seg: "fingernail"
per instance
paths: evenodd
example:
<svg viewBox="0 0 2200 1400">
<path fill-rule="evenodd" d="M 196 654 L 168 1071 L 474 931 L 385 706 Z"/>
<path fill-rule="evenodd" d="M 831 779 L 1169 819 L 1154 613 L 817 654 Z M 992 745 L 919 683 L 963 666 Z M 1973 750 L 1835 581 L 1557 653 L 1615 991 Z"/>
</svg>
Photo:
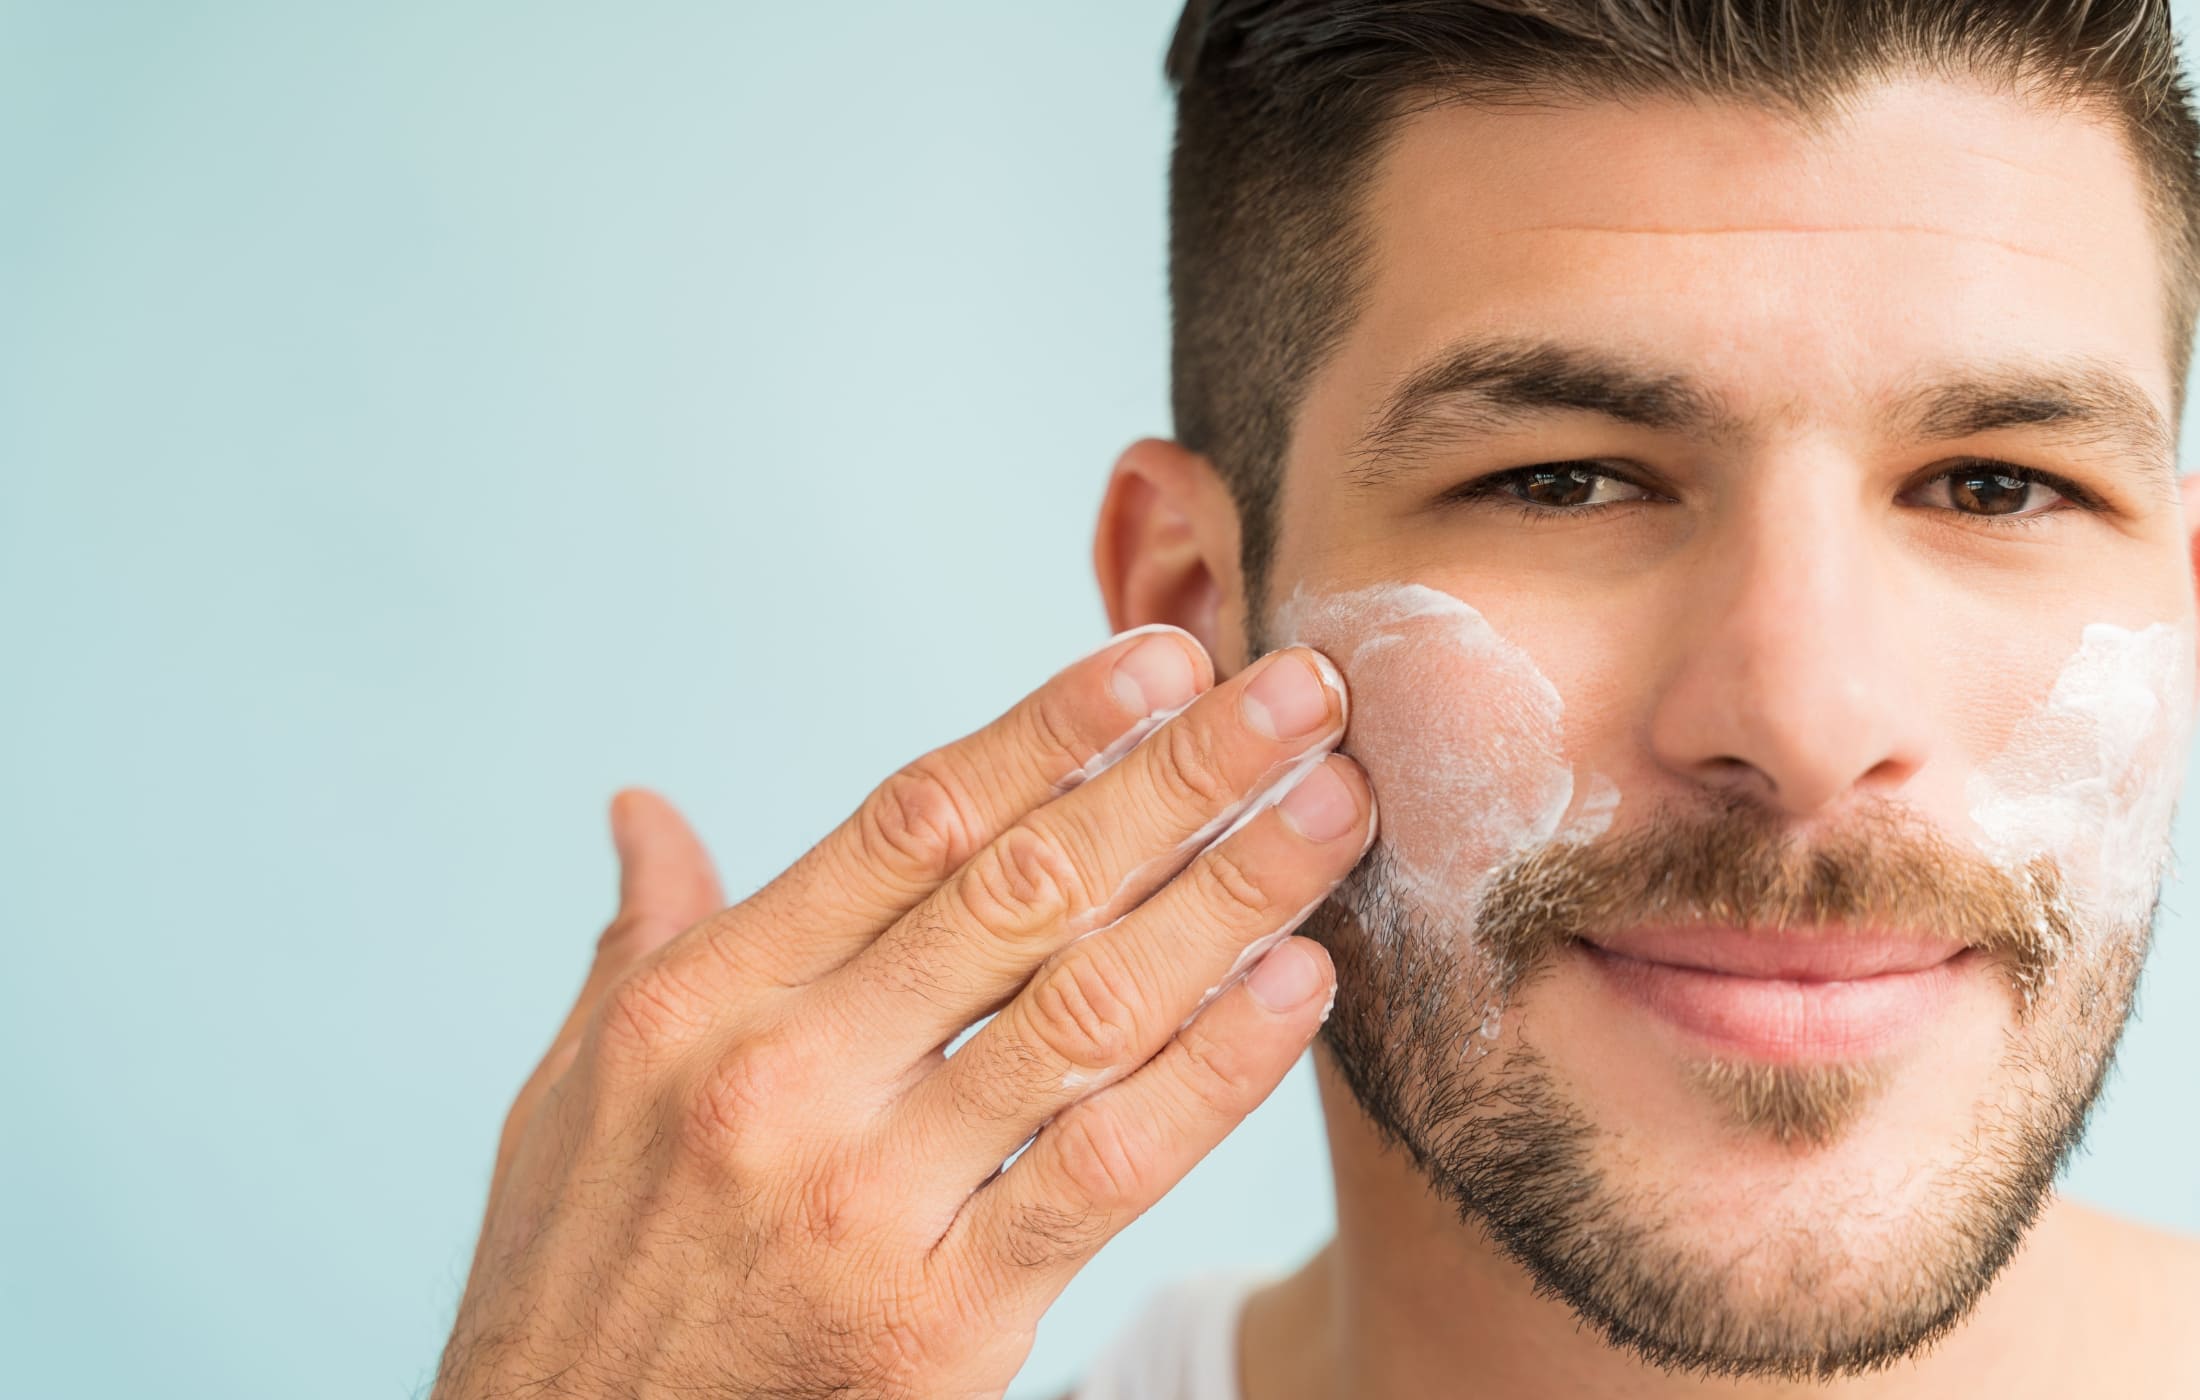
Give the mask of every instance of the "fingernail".
<svg viewBox="0 0 2200 1400">
<path fill-rule="evenodd" d="M 1247 988 L 1258 1002 L 1272 1012 L 1290 1011 L 1309 1001 L 1321 987 L 1324 981 L 1319 964 L 1305 940 L 1295 937 L 1287 939 L 1268 952 L 1245 977 Z"/>
<path fill-rule="evenodd" d="M 1182 641 L 1170 635 L 1155 635 L 1140 642 L 1118 660 L 1110 681 L 1113 694 L 1130 714 L 1143 717 L 1179 708 L 1193 698 L 1198 684 L 1197 673 Z"/>
<path fill-rule="evenodd" d="M 1308 772 L 1281 801 L 1279 809 L 1284 820 L 1303 837 L 1317 843 L 1332 841 L 1354 829 L 1359 819 L 1358 805 L 1348 785 L 1328 761 Z"/>
<path fill-rule="evenodd" d="M 1247 724 L 1262 736 L 1278 741 L 1302 738 L 1329 725 L 1331 714 L 1330 692 L 1321 675 L 1301 654 L 1283 653 L 1268 658 L 1241 695 L 1241 705 Z"/>
</svg>

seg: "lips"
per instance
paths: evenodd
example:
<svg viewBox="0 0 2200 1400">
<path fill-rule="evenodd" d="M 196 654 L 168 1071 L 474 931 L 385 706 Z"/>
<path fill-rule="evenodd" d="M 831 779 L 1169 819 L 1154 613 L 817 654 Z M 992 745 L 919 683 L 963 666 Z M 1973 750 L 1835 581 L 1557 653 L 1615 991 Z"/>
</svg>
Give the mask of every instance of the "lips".
<svg viewBox="0 0 2200 1400">
<path fill-rule="evenodd" d="M 1771 932 L 1724 927 L 1639 928 L 1577 941 L 1576 946 L 1612 992 L 1687 1036 L 1724 1054 L 1767 1060 L 1823 1061 L 1873 1055 L 1932 1023 L 1980 954 L 1954 941 L 1872 931 Z"/>
</svg>

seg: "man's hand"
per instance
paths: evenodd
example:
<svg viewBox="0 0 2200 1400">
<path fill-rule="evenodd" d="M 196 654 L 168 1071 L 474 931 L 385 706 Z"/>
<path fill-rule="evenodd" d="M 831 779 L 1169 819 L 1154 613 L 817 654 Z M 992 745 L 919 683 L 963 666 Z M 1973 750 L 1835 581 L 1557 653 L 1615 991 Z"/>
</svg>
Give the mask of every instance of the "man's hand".
<svg viewBox="0 0 2200 1400">
<path fill-rule="evenodd" d="M 1346 703 L 1333 667 L 1304 648 L 1273 654 L 1217 687 L 1206 654 L 1184 633 L 1162 628 L 1120 640 L 1067 670 L 984 730 L 908 765 L 781 877 L 727 909 L 706 853 L 678 815 L 656 796 L 628 791 L 612 804 L 622 899 L 577 1002 L 504 1124 L 476 1257 L 434 1392 L 438 1400 L 507 1396 L 998 1397 L 1027 1354 L 1038 1318 L 1079 1267 L 1217 1144 L 1283 1077 L 1327 1014 L 1333 976 L 1325 951 L 1288 933 L 1352 869 L 1372 838 L 1372 797 L 1357 765 L 1335 753 Z M 1278 806 L 1252 802 L 1303 762 L 1314 764 Z M 996 1011 L 951 1057 L 951 1040 Z M 1250 804 L 1256 815 L 1214 842 Z"/>
</svg>

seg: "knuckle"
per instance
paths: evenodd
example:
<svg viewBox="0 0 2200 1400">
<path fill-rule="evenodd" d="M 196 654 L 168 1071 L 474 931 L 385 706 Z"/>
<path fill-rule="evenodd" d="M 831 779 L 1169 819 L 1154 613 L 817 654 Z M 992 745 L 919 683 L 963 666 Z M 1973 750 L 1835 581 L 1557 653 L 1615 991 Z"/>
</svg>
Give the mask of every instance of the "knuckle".
<svg viewBox="0 0 2200 1400">
<path fill-rule="evenodd" d="M 1128 1055 L 1136 1039 L 1135 994 L 1124 971 L 1103 954 L 1067 956 L 1032 988 L 1029 1015 L 1032 1035 L 1051 1053 L 1077 1070 L 1098 1070 L 1113 1067 Z"/>
<path fill-rule="evenodd" d="M 712 1156 L 727 1156 L 753 1142 L 760 1129 L 794 1092 L 791 1058 L 780 1042 L 765 1036 L 738 1044 L 715 1063 L 687 1099 L 682 1130 L 683 1142 Z"/>
<path fill-rule="evenodd" d="M 708 1030 L 708 1006 L 682 982 L 676 962 L 661 960 L 637 967 L 620 978 L 607 992 L 600 1020 L 599 1055 L 608 1065 L 647 1069 L 672 1058 L 703 1036 Z"/>
<path fill-rule="evenodd" d="M 904 767 L 882 784 L 868 804 L 860 828 L 868 856 L 886 868 L 915 878 L 956 868 L 967 857 L 974 827 L 953 784 L 944 776 L 937 755 L 929 755 Z"/>
<path fill-rule="evenodd" d="M 1079 1108 L 1058 1117 L 1047 1131 L 1056 1135 L 1055 1153 L 1059 1171 L 1074 1198 L 1101 1212 L 1132 1206 L 1142 1200 L 1147 1177 L 1143 1162 L 1147 1156 L 1127 1125 L 1116 1115 Z"/>
<path fill-rule="evenodd" d="M 983 1045 L 966 1048 L 950 1058 L 945 1085 L 949 1103 L 960 1122 L 975 1127 L 991 1127 L 1003 1122 L 1036 1117 L 1033 1107 L 1039 1085 L 1046 1082 L 1050 1070 L 1044 1056 L 1028 1044 L 1015 1038 L 987 1036 Z M 955 1061 L 975 1051 L 973 1059 L 958 1066 Z M 1058 1067 L 1050 1072 L 1058 1079 Z"/>
<path fill-rule="evenodd" d="M 964 906 L 982 926 L 998 933 L 1032 933 L 1046 927 L 1064 912 L 1078 882 L 1073 864 L 1052 840 L 1027 825 L 1015 826 L 977 856 L 965 870 L 961 891 Z"/>
<path fill-rule="evenodd" d="M 1250 867 L 1241 854 L 1217 847 L 1205 854 L 1193 867 L 1201 905 L 1208 910 L 1221 915 L 1235 926 L 1254 921 L 1272 912 L 1277 902 L 1269 876 Z"/>
<path fill-rule="evenodd" d="M 1205 809 L 1222 807 L 1241 797 L 1208 733 L 1197 726 L 1178 721 L 1162 727 L 1157 737 L 1161 741 L 1156 754 L 1156 777 L 1166 796 L 1177 804 Z"/>
</svg>

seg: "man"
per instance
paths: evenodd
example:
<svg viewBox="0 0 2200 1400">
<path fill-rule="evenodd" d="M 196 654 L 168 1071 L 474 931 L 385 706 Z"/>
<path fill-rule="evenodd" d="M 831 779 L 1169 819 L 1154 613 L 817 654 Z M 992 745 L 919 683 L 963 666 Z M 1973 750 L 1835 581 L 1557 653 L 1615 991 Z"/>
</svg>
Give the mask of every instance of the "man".
<svg viewBox="0 0 2200 1400">
<path fill-rule="evenodd" d="M 1774 1395 L 2200 1396 L 2200 1246 L 2054 1200 L 2050 1184 L 2105 1076 L 2145 950 L 2193 708 L 2196 506 L 2172 466 L 2200 251 L 2199 139 L 2161 3 L 1803 0 L 1219 0 L 1187 9 L 1168 60 L 1181 94 L 1171 202 L 1177 440 L 1135 443 L 1118 463 L 1097 531 L 1097 574 L 1119 637 L 977 734 L 915 762 L 777 881 L 728 909 L 695 838 L 659 798 L 630 792 L 613 806 L 623 900 L 576 1007 L 505 1124 L 480 1245 L 436 1394 L 997 1396 L 1064 1281 L 1263 1098 L 1314 1034 L 1339 1197 L 1336 1242 L 1275 1286 L 1172 1294 L 1099 1361 L 1089 1396 Z"/>
</svg>

